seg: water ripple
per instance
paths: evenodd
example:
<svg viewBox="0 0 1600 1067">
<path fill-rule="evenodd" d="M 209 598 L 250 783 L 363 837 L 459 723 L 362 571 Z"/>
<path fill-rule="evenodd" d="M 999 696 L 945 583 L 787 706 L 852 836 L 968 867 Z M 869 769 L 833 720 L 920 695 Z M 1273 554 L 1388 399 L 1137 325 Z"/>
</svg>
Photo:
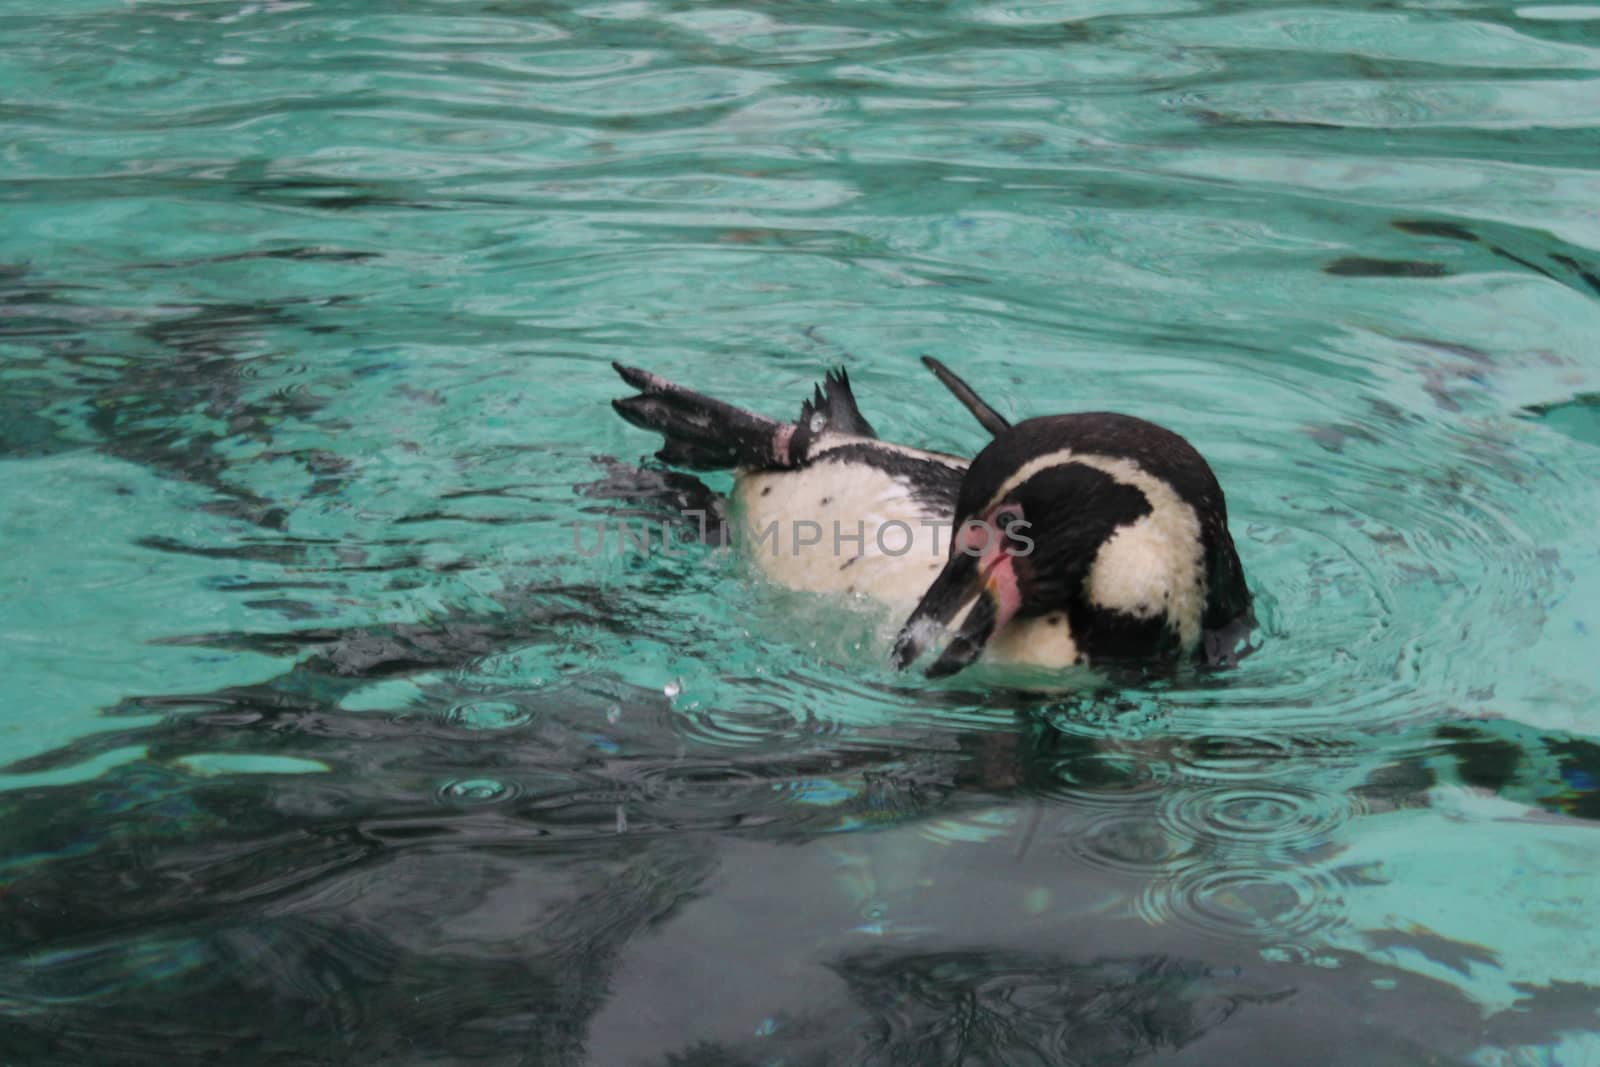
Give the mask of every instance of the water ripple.
<svg viewBox="0 0 1600 1067">
<path fill-rule="evenodd" d="M 1146 883 L 1138 895 L 1135 911 L 1144 921 L 1156 925 L 1174 924 L 1214 937 L 1282 946 L 1304 944 L 1342 922 L 1344 907 L 1342 888 L 1331 875 L 1287 866 L 1240 866 L 1220 869 L 1202 866 L 1188 867 Z"/>
<path fill-rule="evenodd" d="M 1166 877 L 1171 871 L 1187 869 L 1205 853 L 1200 844 L 1191 838 L 1173 833 L 1149 817 L 1147 811 L 1124 815 L 1113 814 L 1093 819 L 1080 831 L 1074 833 L 1070 845 L 1072 852 L 1089 865 L 1100 869 L 1129 874 Z"/>
<path fill-rule="evenodd" d="M 1168 763 L 1152 760 L 1137 753 L 1124 753 L 1111 750 L 1089 749 L 1047 765 L 1043 783 L 1035 787 L 1040 795 L 1077 807 L 1116 809 L 1136 805 L 1161 794 L 1171 782 L 1172 771 Z"/>
<path fill-rule="evenodd" d="M 1173 790 L 1164 796 L 1158 820 L 1182 838 L 1209 844 L 1245 844 L 1266 846 L 1275 851 L 1309 850 L 1328 843 L 1349 816 L 1347 801 L 1339 796 L 1274 783 L 1270 785 L 1224 786 Z"/>
</svg>

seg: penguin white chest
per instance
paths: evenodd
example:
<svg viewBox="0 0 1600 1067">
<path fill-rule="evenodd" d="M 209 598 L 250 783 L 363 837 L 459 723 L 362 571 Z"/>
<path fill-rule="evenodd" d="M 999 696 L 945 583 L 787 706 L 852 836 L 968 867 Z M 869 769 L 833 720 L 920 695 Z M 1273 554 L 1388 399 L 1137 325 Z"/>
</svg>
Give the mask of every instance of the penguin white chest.
<svg viewBox="0 0 1600 1067">
<path fill-rule="evenodd" d="M 1063 669 L 1085 662 L 1064 612 L 1056 612 L 1045 616 L 1016 619 L 994 635 L 985 647 L 983 658 L 992 664 L 1017 665 L 1052 669 Z"/>
<path fill-rule="evenodd" d="M 800 591 L 856 595 L 882 602 L 899 611 L 910 611 L 942 567 L 948 551 L 951 516 L 918 496 L 909 482 L 867 463 L 825 462 L 792 471 L 739 473 L 730 502 L 741 549 L 769 579 Z"/>
</svg>

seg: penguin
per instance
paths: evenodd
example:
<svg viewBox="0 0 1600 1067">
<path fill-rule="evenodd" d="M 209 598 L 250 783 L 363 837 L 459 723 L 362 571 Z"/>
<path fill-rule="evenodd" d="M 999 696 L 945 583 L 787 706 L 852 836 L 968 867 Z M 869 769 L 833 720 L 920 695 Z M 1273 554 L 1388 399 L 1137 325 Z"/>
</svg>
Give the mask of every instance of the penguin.
<svg viewBox="0 0 1600 1067">
<path fill-rule="evenodd" d="M 636 395 L 613 400 L 614 409 L 632 425 L 664 435 L 658 460 L 691 470 L 734 469 L 727 510 L 737 542 L 768 579 L 800 591 L 853 595 L 884 604 L 902 620 L 891 654 L 893 667 L 906 670 L 937 642 L 945 647 L 924 671 L 931 678 L 953 675 L 978 661 L 1058 670 L 1079 666 L 1169 667 L 1188 660 L 1215 667 L 1232 666 L 1245 651 L 1254 622 L 1251 597 L 1228 527 L 1224 494 L 1208 464 L 1189 442 L 1170 430 L 1129 415 L 1095 412 L 1034 417 L 1012 424 L 937 359 L 922 360 L 993 437 L 972 459 L 881 440 L 860 412 L 844 369 L 829 372 L 793 422 L 781 422 L 706 397 L 644 370 L 613 364 Z"/>
</svg>

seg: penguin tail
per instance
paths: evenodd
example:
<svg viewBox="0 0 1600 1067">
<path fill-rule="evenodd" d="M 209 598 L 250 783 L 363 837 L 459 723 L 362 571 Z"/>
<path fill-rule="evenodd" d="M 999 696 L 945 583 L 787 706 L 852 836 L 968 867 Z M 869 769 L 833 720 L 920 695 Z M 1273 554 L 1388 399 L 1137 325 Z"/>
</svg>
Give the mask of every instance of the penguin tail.
<svg viewBox="0 0 1600 1067">
<path fill-rule="evenodd" d="M 977 394 L 965 381 L 956 375 L 940 361 L 931 356 L 923 355 L 922 361 L 946 387 L 991 434 L 997 436 L 1010 428 L 1010 422 Z"/>
</svg>

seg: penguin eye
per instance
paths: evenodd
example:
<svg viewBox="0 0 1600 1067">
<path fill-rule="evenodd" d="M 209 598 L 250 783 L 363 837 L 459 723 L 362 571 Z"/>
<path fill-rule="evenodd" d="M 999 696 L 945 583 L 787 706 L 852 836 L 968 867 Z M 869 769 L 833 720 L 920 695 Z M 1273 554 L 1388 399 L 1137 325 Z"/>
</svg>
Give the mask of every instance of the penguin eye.
<svg viewBox="0 0 1600 1067">
<path fill-rule="evenodd" d="M 1022 513 L 1020 508 L 1014 505 L 1007 505 L 1002 507 L 995 513 L 993 521 L 995 527 L 1002 533 L 1007 531 L 1011 526 L 1022 521 Z"/>
</svg>

